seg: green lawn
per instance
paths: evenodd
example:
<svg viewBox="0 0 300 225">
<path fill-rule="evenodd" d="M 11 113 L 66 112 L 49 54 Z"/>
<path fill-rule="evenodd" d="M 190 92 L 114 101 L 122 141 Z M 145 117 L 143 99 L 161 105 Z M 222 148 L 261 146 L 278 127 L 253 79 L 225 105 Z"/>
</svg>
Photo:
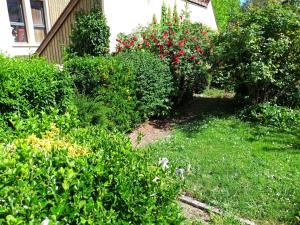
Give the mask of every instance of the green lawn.
<svg viewBox="0 0 300 225">
<path fill-rule="evenodd" d="M 176 128 L 170 138 L 151 145 L 150 146 L 154 159 L 157 160 L 161 157 L 166 157 L 170 160 L 170 164 L 175 167 L 187 168 L 190 163 L 192 169 L 191 174 L 186 176 L 185 191 L 202 201 L 218 207 L 232 214 L 256 221 L 260 224 L 296 224 L 296 217 L 300 210 L 300 128 L 289 131 L 284 131 L 243 122 L 235 117 L 230 116 L 201 116 Z"/>
</svg>

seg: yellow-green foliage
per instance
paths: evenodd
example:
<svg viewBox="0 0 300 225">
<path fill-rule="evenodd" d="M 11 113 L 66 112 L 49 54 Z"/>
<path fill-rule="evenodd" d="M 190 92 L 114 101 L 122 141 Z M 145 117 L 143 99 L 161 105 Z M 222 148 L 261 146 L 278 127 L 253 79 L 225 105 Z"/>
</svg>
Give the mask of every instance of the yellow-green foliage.
<svg viewBox="0 0 300 225">
<path fill-rule="evenodd" d="M 45 132 L 45 134 L 43 134 L 41 138 L 38 137 L 34 134 L 29 135 L 27 138 L 23 139 L 16 139 L 13 143 L 4 145 L 1 147 L 7 151 L 9 151 L 14 152 L 19 146 L 26 145 L 32 149 L 36 150 L 41 151 L 49 152 L 53 150 L 66 150 L 68 151 L 68 155 L 72 157 L 80 156 L 89 154 L 89 150 L 86 146 L 82 146 L 75 143 L 72 143 L 65 138 L 60 136 L 60 129 L 55 126 L 57 125 L 53 124 L 52 124 L 50 130 Z"/>
</svg>

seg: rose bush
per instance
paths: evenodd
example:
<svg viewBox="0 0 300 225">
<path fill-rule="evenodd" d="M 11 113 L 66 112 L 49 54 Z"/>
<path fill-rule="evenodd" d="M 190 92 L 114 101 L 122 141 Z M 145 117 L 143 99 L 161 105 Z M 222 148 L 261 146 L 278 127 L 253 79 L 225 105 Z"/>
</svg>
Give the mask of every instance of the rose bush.
<svg viewBox="0 0 300 225">
<path fill-rule="evenodd" d="M 144 50 L 152 52 L 160 56 L 161 59 L 168 63 L 173 74 L 176 93 L 176 102 L 180 104 L 183 100 L 191 98 L 194 92 L 198 93 L 205 89 L 209 82 L 209 60 L 208 60 L 210 53 L 210 32 L 208 28 L 199 23 L 192 23 L 189 18 L 188 11 L 187 9 L 179 18 L 175 7 L 173 16 L 170 18 L 170 13 L 166 17 L 164 6 L 162 9 L 162 18 L 167 17 L 167 18 L 161 20 L 159 24 L 154 17 L 153 21 L 148 27 L 140 29 L 138 32 L 128 35 L 120 34 L 117 39 L 118 43 L 116 47 L 116 52 L 118 53 L 126 51 L 135 51 Z"/>
</svg>

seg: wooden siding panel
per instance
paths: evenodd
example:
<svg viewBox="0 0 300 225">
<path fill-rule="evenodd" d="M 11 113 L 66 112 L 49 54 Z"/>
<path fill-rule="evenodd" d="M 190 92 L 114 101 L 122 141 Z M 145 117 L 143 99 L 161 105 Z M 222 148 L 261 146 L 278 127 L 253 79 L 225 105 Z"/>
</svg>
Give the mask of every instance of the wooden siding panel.
<svg viewBox="0 0 300 225">
<path fill-rule="evenodd" d="M 65 8 L 70 1 L 71 0 L 48 0 L 49 14 L 51 27 L 53 26 Z"/>
<path fill-rule="evenodd" d="M 63 50 L 63 46 L 65 46 L 69 45 L 70 39 L 69 41 L 69 36 L 71 32 L 74 22 L 75 16 L 77 12 L 82 10 L 86 12 L 89 12 L 96 5 L 100 7 L 101 7 L 101 0 L 80 0 L 73 10 L 72 10 L 64 21 L 60 21 L 59 17 L 57 23 L 55 26 L 59 26 L 59 28 L 53 36 L 50 41 L 48 41 L 45 47 L 40 50 L 39 48 L 38 50 L 38 54 L 46 58 L 49 62 L 52 62 L 61 64 L 62 62 Z M 60 1 L 62 0 L 50 0 L 49 3 L 50 5 L 50 1 L 54 2 L 56 1 Z M 51 31 L 48 33 L 51 34 Z"/>
</svg>

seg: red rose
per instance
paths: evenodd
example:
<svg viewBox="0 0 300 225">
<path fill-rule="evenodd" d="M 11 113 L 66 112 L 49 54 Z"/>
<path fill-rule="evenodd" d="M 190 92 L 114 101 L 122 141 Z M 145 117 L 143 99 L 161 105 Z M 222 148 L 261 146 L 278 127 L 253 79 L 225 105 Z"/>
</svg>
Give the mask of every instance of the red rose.
<svg viewBox="0 0 300 225">
<path fill-rule="evenodd" d="M 135 37 L 134 35 L 133 40 L 136 41 L 137 39 L 136 35 Z"/>
<path fill-rule="evenodd" d="M 180 50 L 179 52 L 178 50 L 178 55 L 182 55 L 186 53 L 185 52 L 184 50 Z"/>
</svg>

